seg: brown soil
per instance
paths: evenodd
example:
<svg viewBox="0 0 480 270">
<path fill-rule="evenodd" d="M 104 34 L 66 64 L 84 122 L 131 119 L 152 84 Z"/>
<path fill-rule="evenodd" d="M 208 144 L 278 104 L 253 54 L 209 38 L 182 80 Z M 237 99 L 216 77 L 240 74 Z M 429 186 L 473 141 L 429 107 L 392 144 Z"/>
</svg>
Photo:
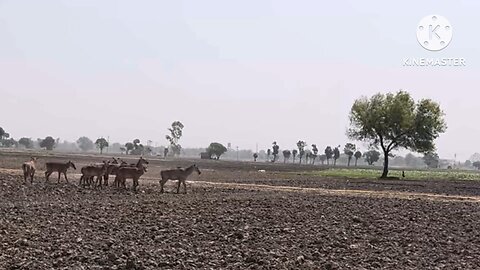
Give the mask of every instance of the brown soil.
<svg viewBox="0 0 480 270">
<path fill-rule="evenodd" d="M 45 183 L 40 170 L 33 185 L 24 184 L 18 170 L 0 170 L 0 269 L 256 269 L 480 269 L 480 226 L 479 181 L 426 181 L 326 179 L 302 174 L 274 171 L 272 166 L 265 174 L 243 163 L 229 163 L 226 167 L 201 164 L 202 175 L 193 177 L 188 186 L 189 194 L 173 194 L 176 185 L 169 183 L 166 194 L 160 194 L 156 175 L 161 168 L 174 167 L 174 163 L 153 162 L 137 193 L 109 188 L 102 190 L 77 188 L 78 175 L 71 173 L 71 184 L 56 183 L 55 174 L 50 183 Z"/>
</svg>

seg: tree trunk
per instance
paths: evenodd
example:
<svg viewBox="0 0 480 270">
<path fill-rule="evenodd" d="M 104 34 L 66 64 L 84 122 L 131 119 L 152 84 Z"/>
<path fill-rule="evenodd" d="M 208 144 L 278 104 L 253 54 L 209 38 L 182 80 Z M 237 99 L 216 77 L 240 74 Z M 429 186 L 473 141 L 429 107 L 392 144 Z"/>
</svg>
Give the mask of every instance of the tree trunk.
<svg viewBox="0 0 480 270">
<path fill-rule="evenodd" d="M 383 172 L 380 178 L 387 178 L 388 174 L 388 162 L 389 164 L 388 152 L 387 154 L 384 150 L 384 165 Z"/>
<path fill-rule="evenodd" d="M 351 158 L 349 155 L 348 159 L 347 166 L 350 166 Z"/>
<path fill-rule="evenodd" d="M 356 168 L 357 164 L 358 159 L 356 157 L 355 162 L 355 166 Z"/>
</svg>

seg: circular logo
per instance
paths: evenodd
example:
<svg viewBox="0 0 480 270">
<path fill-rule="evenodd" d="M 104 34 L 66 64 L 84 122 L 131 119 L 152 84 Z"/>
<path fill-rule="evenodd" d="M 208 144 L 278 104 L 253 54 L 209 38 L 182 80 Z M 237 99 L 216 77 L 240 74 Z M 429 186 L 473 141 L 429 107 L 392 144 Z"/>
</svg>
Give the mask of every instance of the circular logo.
<svg viewBox="0 0 480 270">
<path fill-rule="evenodd" d="M 432 51 L 438 51 L 443 49 L 448 46 L 452 38 L 452 27 L 448 20 L 444 17 L 439 15 L 430 15 L 421 19 L 417 27 L 416 36 L 417 34 L 417 39 L 421 46 L 426 49 Z"/>
</svg>

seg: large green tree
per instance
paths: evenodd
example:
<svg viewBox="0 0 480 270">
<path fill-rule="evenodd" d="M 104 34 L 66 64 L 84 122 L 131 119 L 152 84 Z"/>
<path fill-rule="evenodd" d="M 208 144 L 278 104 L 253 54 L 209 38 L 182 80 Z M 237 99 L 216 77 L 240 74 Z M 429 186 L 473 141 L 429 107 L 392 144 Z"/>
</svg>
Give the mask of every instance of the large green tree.
<svg viewBox="0 0 480 270">
<path fill-rule="evenodd" d="M 437 103 L 429 99 L 425 99 L 415 102 L 408 92 L 404 91 L 398 91 L 397 93 L 377 94 L 369 98 L 365 97 L 356 100 L 353 105 L 350 112 L 350 127 L 347 133 L 349 138 L 361 141 L 367 141 L 374 147 L 381 148 L 384 156 L 384 166 L 381 178 L 386 178 L 388 174 L 389 157 L 391 152 L 399 148 L 404 148 L 421 153 L 427 153 L 435 150 L 434 140 L 447 129 L 443 112 Z"/>
</svg>

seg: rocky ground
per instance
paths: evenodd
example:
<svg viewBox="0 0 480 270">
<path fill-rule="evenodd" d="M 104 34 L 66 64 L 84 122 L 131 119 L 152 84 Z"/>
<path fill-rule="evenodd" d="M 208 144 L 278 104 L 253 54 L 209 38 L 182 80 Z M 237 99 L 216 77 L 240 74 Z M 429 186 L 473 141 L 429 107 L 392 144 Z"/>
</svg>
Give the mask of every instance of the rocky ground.
<svg viewBox="0 0 480 270">
<path fill-rule="evenodd" d="M 233 178 L 226 172 L 224 177 L 217 171 L 202 175 L 202 180 L 227 181 L 229 185 L 215 185 L 189 184 L 189 194 L 159 194 L 159 184 L 142 182 L 139 194 L 111 189 L 95 190 L 79 188 L 74 184 L 37 181 L 32 185 L 24 185 L 18 173 L 0 172 L 0 269 L 375 269 L 480 269 L 480 210 L 478 202 L 444 199 L 438 200 L 346 194 L 338 195 L 237 186 L 234 182 L 249 183 L 257 175 L 258 181 L 271 185 L 273 180 L 261 174 L 245 173 Z M 292 182 L 294 186 L 302 186 L 284 178 L 282 185 Z M 166 190 L 174 189 L 171 184 Z M 414 190 L 416 185 L 407 188 Z"/>
</svg>

